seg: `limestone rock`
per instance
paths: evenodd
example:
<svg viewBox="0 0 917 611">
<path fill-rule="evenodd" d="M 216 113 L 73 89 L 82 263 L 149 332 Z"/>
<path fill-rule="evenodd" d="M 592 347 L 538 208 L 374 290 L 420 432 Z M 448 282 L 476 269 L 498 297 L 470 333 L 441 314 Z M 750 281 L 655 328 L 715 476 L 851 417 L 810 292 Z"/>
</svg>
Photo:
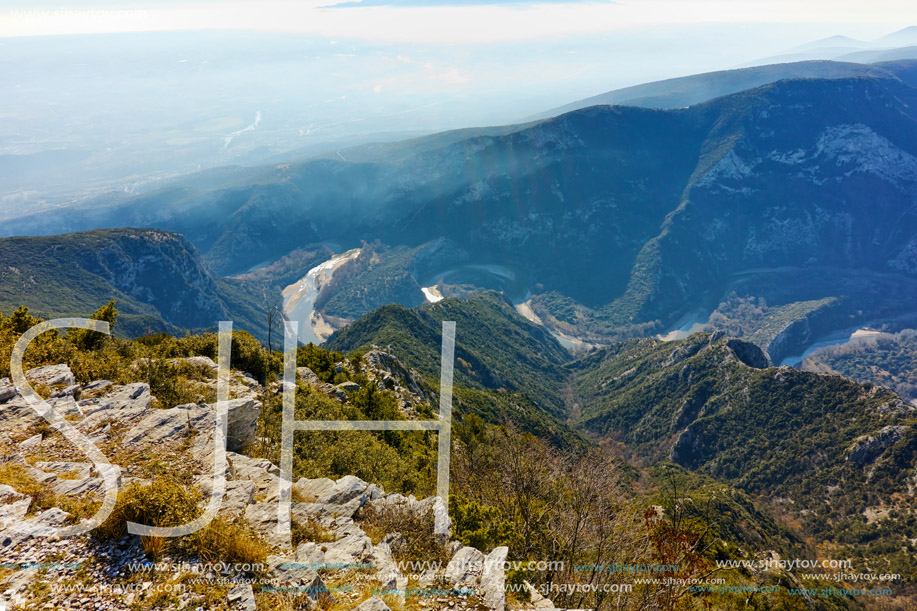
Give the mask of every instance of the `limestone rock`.
<svg viewBox="0 0 917 611">
<path fill-rule="evenodd" d="M 484 592 L 484 604 L 495 611 L 505 611 L 505 571 L 504 564 L 507 558 L 508 548 L 504 546 L 498 546 L 485 559 L 480 584 Z"/>
<path fill-rule="evenodd" d="M 901 439 L 902 434 L 906 432 L 908 427 L 904 426 L 895 426 L 889 425 L 870 435 L 862 436 L 855 439 L 853 444 L 845 450 L 845 461 L 849 461 L 861 466 L 874 462 L 882 453 Z"/>
<path fill-rule="evenodd" d="M 283 585 L 290 584 L 295 585 L 315 601 L 321 595 L 330 596 L 327 588 L 318 573 L 307 565 L 285 557 L 277 556 L 268 556 L 268 563 L 271 567 L 271 572 Z"/>
<path fill-rule="evenodd" d="M 362 602 L 356 609 L 356 611 L 390 611 L 389 607 L 378 597 L 374 596 Z"/>
<path fill-rule="evenodd" d="M 313 542 L 306 542 L 300 544 L 296 549 L 296 562 L 307 566 L 315 570 L 321 568 L 325 561 L 325 555 L 320 546 Z"/>
<path fill-rule="evenodd" d="M 227 449 L 231 451 L 237 451 L 243 447 L 255 441 L 257 430 L 257 422 L 261 412 L 262 406 L 261 402 L 246 398 L 230 400 L 227 407 Z"/>
<path fill-rule="evenodd" d="M 386 543 L 380 543 L 372 547 L 372 561 L 373 565 L 376 570 L 376 577 L 382 588 L 400 588 L 406 585 L 406 581 L 402 576 L 393 559 L 390 546 Z"/>
<path fill-rule="evenodd" d="M 305 478 L 300 478 L 292 487 L 303 501 L 312 502 L 334 487 L 335 482 L 328 478 L 317 478 L 313 479 Z"/>
<path fill-rule="evenodd" d="M 0 552 L 8 552 L 23 542 L 33 537 L 43 537 L 52 534 L 57 528 L 61 527 L 69 516 L 69 514 L 57 508 L 51 508 L 30 519 L 18 522 L 0 532 Z"/>
<path fill-rule="evenodd" d="M 446 567 L 444 573 L 444 577 L 448 583 L 456 587 L 469 586 L 477 585 L 480 579 L 482 571 L 484 558 L 484 554 L 475 548 L 471 547 L 462 547 L 455 554 Z"/>
<path fill-rule="evenodd" d="M 213 416 L 207 408 L 192 404 L 187 404 L 168 409 L 162 409 L 152 410 L 127 432 L 122 443 L 127 446 L 148 446 L 157 445 L 167 441 L 177 441 L 185 437 L 192 437 L 198 433 L 213 429 Z"/>
<path fill-rule="evenodd" d="M 322 383 L 316 374 L 308 367 L 300 367 L 296 369 L 297 373 L 297 377 L 303 382 L 308 385 L 321 385 Z"/>
<path fill-rule="evenodd" d="M 40 433 L 26 439 L 18 444 L 20 450 L 31 450 L 37 448 L 41 444 L 43 437 L 41 433 Z"/>
<path fill-rule="evenodd" d="M 278 514 L 278 505 L 274 502 L 267 503 L 256 503 L 247 506 L 244 513 L 244 520 L 257 532 L 263 537 L 268 544 L 278 547 L 290 549 L 291 545 L 290 537 L 281 535 L 277 533 Z"/>
<path fill-rule="evenodd" d="M 54 473 L 60 476 L 66 476 L 73 479 L 85 479 L 90 477 L 93 467 L 92 463 L 80 462 L 68 462 L 62 461 L 54 462 L 40 461 L 33 464 L 36 467 L 44 471 Z"/>
<path fill-rule="evenodd" d="M 227 598 L 228 602 L 235 604 L 238 609 L 245 611 L 256 611 L 257 607 L 253 591 L 251 584 L 241 583 L 232 588 L 229 592 Z"/>
<path fill-rule="evenodd" d="M 19 493 L 11 487 L 6 485 L 0 485 L 0 530 L 4 530 L 25 518 L 32 501 L 31 497 Z"/>
<path fill-rule="evenodd" d="M 372 547 L 369 537 L 364 535 L 349 535 L 335 542 L 326 544 L 325 559 L 325 563 L 331 565 L 339 565 L 343 566 L 361 563 L 371 555 Z"/>
<path fill-rule="evenodd" d="M 8 376 L 0 379 L 0 404 L 4 403 L 12 399 L 19 394 Z"/>
<path fill-rule="evenodd" d="M 76 380 L 70 368 L 65 364 L 59 364 L 33 368 L 25 372 L 26 379 L 34 386 L 42 385 L 46 386 L 50 386 L 62 384 L 69 386 L 76 385 Z"/>
<path fill-rule="evenodd" d="M 353 499 L 360 497 L 367 488 L 368 484 L 362 480 L 352 475 L 347 475 L 337 480 L 332 488 L 317 498 L 316 502 L 328 504 L 342 504 Z"/>
</svg>

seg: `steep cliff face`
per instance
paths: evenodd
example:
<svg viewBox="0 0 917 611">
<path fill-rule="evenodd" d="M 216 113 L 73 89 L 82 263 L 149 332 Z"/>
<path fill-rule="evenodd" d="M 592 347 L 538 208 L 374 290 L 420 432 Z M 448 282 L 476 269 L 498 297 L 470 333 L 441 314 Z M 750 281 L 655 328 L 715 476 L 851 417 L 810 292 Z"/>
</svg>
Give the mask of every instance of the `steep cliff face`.
<svg viewBox="0 0 917 611">
<path fill-rule="evenodd" d="M 226 317 L 226 309 L 221 302 L 216 282 L 193 245 L 180 235 L 157 230 L 146 229 L 128 230 L 112 232 L 109 240 L 97 250 L 86 250 L 78 263 L 87 271 L 103 278 L 117 289 L 156 308 L 165 319 L 179 326 L 192 327 L 212 326 L 217 321 Z"/>
<path fill-rule="evenodd" d="M 6 263 L 0 269 L 0 311 L 9 311 L 22 304 L 27 304 L 41 316 L 86 316 L 112 298 L 123 316 L 119 320 L 119 331 L 133 335 L 153 331 L 183 328 L 215 328 L 217 321 L 237 318 L 240 324 L 247 326 L 243 306 L 247 298 L 244 293 L 234 288 L 231 292 L 209 270 L 193 245 L 180 235 L 155 229 L 113 229 L 45 237 L 28 237 L 0 239 L 0 259 Z"/>
<path fill-rule="evenodd" d="M 701 106 L 717 113 L 718 122 L 705 142 L 700 161 L 680 203 L 662 225 L 660 233 L 647 243 L 637 260 L 628 290 L 620 302 L 640 320 L 661 316 L 736 273 L 785 266 L 826 266 L 912 274 L 915 269 L 913 236 L 917 228 L 914 206 L 917 184 L 917 126 L 913 108 L 914 90 L 898 82 L 868 79 L 783 82 Z"/>
<path fill-rule="evenodd" d="M 330 240 L 351 248 L 365 241 L 413 249 L 441 238 L 455 254 L 468 254 L 467 264 L 500 264 L 529 282 L 538 310 L 574 328 L 572 332 L 599 337 L 625 327 L 671 322 L 700 304 L 703 295 L 721 290 L 735 275 L 782 267 L 832 267 L 845 271 L 860 269 L 907 278 L 917 275 L 917 90 L 892 76 L 782 81 L 686 108 L 665 111 L 600 105 L 532 124 L 445 134 L 305 162 L 262 169 L 246 186 L 226 185 L 205 192 L 178 188 L 151 194 L 109 209 L 44 219 L 43 229 L 64 226 L 153 226 L 186 234 L 218 273 L 236 273 L 281 257 L 304 244 Z M 430 266 L 406 256 L 397 273 Z M 352 319 L 380 303 L 367 300 L 360 311 L 345 311 Z M 419 299 L 413 286 L 406 300 Z"/>
</svg>

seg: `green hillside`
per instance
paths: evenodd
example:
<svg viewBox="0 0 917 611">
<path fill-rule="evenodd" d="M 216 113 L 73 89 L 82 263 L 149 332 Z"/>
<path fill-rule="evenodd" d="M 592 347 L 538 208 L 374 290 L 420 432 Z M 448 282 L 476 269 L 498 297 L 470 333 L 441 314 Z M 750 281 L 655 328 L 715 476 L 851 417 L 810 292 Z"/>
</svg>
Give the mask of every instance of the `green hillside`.
<svg viewBox="0 0 917 611">
<path fill-rule="evenodd" d="M 221 320 L 233 320 L 236 324 L 260 337 L 265 331 L 260 294 L 244 281 L 215 277 L 208 269 L 195 248 L 181 236 L 155 229 L 108 229 L 46 237 L 0 238 L 0 311 L 10 312 L 23 303 L 31 304 L 33 312 L 41 317 L 86 316 L 112 299 L 116 300 L 121 316 L 117 332 L 127 337 L 164 331 L 175 332 L 185 329 L 212 329 Z"/>
</svg>

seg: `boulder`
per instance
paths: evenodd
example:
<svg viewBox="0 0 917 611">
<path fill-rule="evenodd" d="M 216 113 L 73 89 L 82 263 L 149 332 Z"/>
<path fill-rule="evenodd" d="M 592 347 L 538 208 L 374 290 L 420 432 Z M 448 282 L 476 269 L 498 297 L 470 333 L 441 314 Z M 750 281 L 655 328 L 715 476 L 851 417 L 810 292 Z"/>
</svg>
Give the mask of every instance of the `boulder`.
<svg viewBox="0 0 917 611">
<path fill-rule="evenodd" d="M 247 506 L 244 513 L 244 520 L 257 532 L 261 535 L 268 544 L 278 547 L 289 549 L 291 545 L 290 537 L 282 535 L 277 533 L 278 513 L 278 506 L 276 502 L 269 502 L 267 503 L 255 503 Z"/>
<path fill-rule="evenodd" d="M 391 611 L 381 598 L 374 596 L 362 602 L 356 609 L 356 611 Z"/>
<path fill-rule="evenodd" d="M 321 385 L 322 383 L 318 376 L 308 367 L 300 367 L 296 369 L 298 378 L 307 385 Z"/>
<path fill-rule="evenodd" d="M 227 407 L 227 450 L 236 451 L 255 441 L 257 430 L 257 423 L 262 407 L 262 403 L 249 398 L 230 400 Z"/>
<path fill-rule="evenodd" d="M 321 596 L 332 596 L 316 570 L 287 557 L 268 555 L 268 563 L 271 568 L 271 574 L 283 586 L 294 585 L 297 591 L 305 592 L 311 599 L 316 600 Z"/>
<path fill-rule="evenodd" d="M 34 368 L 25 372 L 25 376 L 33 386 L 52 386 L 62 384 L 69 386 L 76 385 L 76 380 L 70 368 L 65 364 L 59 364 Z"/>
<path fill-rule="evenodd" d="M 312 502 L 334 487 L 335 482 L 328 478 L 317 478 L 313 479 L 305 478 L 300 478 L 292 487 L 293 489 L 302 500 L 306 502 Z"/>
<path fill-rule="evenodd" d="M 51 508 L 28 520 L 19 521 L 0 532 L 0 552 L 6 554 L 23 542 L 35 537 L 46 537 L 51 535 L 55 530 L 63 525 L 69 516 L 69 514 L 57 508 Z"/>
<path fill-rule="evenodd" d="M 324 562 L 328 565 L 348 566 L 358 563 L 362 563 L 371 556 L 372 548 L 371 542 L 368 536 L 362 535 L 348 535 L 337 541 L 325 545 L 325 551 Z"/>
<path fill-rule="evenodd" d="M 446 567 L 444 573 L 444 577 L 449 584 L 455 587 L 464 587 L 477 585 L 481 577 L 483 566 L 484 554 L 475 548 L 471 547 L 462 547 L 455 554 Z"/>
<path fill-rule="evenodd" d="M 190 365 L 195 366 L 201 366 L 216 371 L 218 367 L 217 363 L 210 358 L 205 356 L 194 356 L 180 359 L 181 360 Z"/>
<path fill-rule="evenodd" d="M 0 530 L 4 530 L 18 522 L 22 521 L 25 517 L 31 504 L 32 498 L 23 494 L 19 493 L 11 487 L 6 485 L 0 485 Z"/>
<path fill-rule="evenodd" d="M 18 392 L 8 376 L 4 378 L 0 378 L 0 404 L 4 403 L 12 399 L 18 395 Z"/>
<path fill-rule="evenodd" d="M 407 586 L 407 580 L 403 578 L 396 564 L 393 559 L 390 546 L 387 543 L 382 542 L 372 547 L 372 563 L 376 571 L 376 578 L 382 588 L 397 588 L 402 589 Z"/>
<path fill-rule="evenodd" d="M 329 504 L 343 504 L 356 498 L 361 497 L 364 491 L 368 488 L 368 484 L 362 480 L 352 475 L 347 475 L 337 480 L 331 488 L 316 499 L 316 503 Z"/>
<path fill-rule="evenodd" d="M 507 558 L 508 548 L 504 546 L 498 546 L 485 559 L 480 584 L 484 594 L 483 599 L 486 606 L 495 611 L 505 611 L 505 569 L 504 564 Z"/>
<path fill-rule="evenodd" d="M 360 390 L 360 385 L 351 381 L 347 381 L 337 385 L 336 384 L 336 388 L 346 392 L 354 392 Z"/>
<path fill-rule="evenodd" d="M 232 588 L 228 593 L 227 598 L 228 602 L 233 603 L 238 610 L 245 611 L 256 611 L 257 607 L 253 591 L 251 584 L 241 583 Z"/>
</svg>

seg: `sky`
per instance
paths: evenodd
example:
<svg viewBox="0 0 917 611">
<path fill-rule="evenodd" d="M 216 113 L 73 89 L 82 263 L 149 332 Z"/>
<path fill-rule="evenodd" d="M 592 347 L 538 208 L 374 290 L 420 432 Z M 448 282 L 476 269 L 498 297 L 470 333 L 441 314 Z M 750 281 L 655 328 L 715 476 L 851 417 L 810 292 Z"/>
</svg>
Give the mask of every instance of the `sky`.
<svg viewBox="0 0 917 611">
<path fill-rule="evenodd" d="M 259 164 L 325 152 L 359 142 L 407 137 L 454 128 L 516 123 L 553 108 L 617 88 L 686 75 L 738 67 L 776 56 L 798 45 L 838 34 L 869 41 L 917 23 L 917 1 L 904 0 L 199 0 L 0 0 L 0 211 L 74 200 L 113 188 L 134 192 L 155 187 L 162 180 L 206 168 L 234 164 Z"/>
<path fill-rule="evenodd" d="M 236 29 L 318 35 L 387 42 L 448 43 L 487 43 L 594 34 L 657 25 L 714 23 L 771 23 L 837 25 L 838 33 L 869 39 L 888 32 L 890 25 L 917 23 L 917 4 L 910 0 L 873 0 L 869 2 L 845 0 L 676 0 L 554 0 L 549 2 L 465 0 L 326 0 L 203 1 L 191 2 L 124 0 L 117 2 L 12 1 L 0 3 L 0 36 L 18 36 L 115 32 Z"/>
</svg>

